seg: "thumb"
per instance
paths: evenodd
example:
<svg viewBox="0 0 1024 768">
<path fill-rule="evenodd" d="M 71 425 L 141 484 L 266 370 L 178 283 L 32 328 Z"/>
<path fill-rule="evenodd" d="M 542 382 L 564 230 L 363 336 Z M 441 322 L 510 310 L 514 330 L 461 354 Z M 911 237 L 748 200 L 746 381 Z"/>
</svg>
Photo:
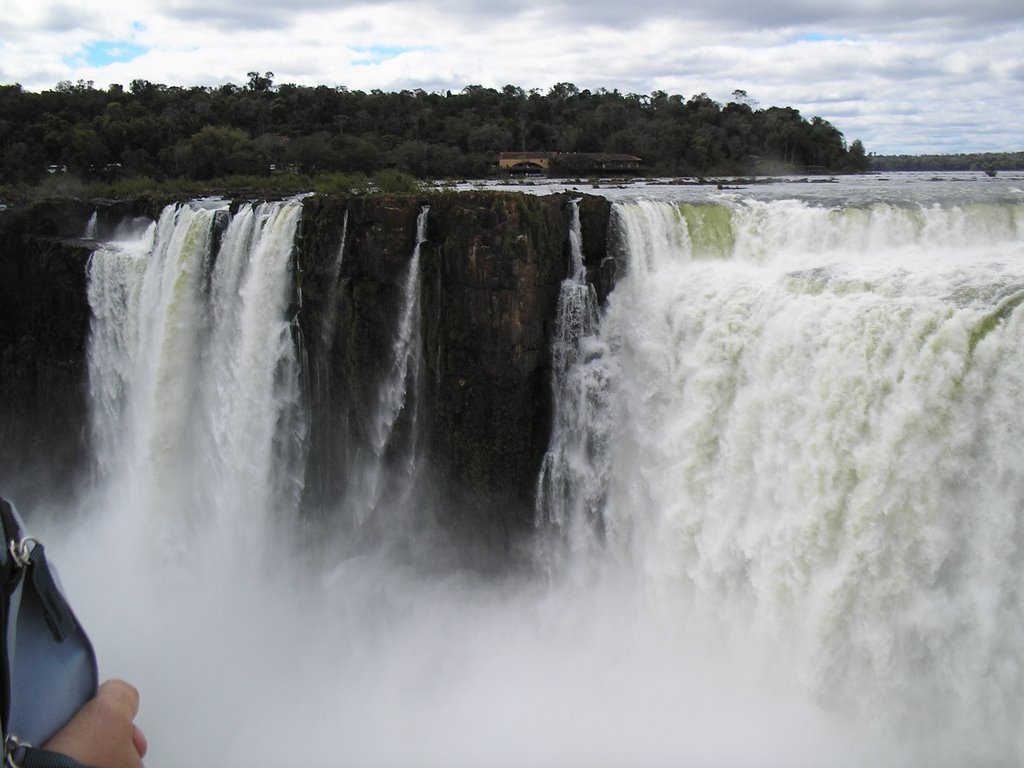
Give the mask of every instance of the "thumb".
<svg viewBox="0 0 1024 768">
<path fill-rule="evenodd" d="M 117 679 L 105 681 L 98 689 L 96 700 L 117 714 L 130 720 L 134 719 L 139 709 L 140 699 L 137 689 L 125 681 Z"/>
</svg>

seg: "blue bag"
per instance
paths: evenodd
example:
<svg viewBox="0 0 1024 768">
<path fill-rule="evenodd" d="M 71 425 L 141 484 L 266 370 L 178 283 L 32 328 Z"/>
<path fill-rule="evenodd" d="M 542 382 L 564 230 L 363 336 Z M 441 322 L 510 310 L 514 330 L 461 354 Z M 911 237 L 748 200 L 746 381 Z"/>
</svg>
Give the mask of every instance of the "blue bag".
<svg viewBox="0 0 1024 768">
<path fill-rule="evenodd" d="M 97 664 L 90 641 L 68 605 L 55 572 L 47 560 L 43 545 L 33 538 L 25 536 L 20 518 L 10 503 L 0 497 L 0 516 L 4 534 L 3 551 L 0 555 L 0 627 L 3 632 L 0 665 L 0 717 L 3 729 L 5 765 L 23 768 L 34 765 L 77 765 L 69 758 L 29 747 L 40 747 L 68 722 L 81 706 L 96 695 L 98 679 Z"/>
</svg>

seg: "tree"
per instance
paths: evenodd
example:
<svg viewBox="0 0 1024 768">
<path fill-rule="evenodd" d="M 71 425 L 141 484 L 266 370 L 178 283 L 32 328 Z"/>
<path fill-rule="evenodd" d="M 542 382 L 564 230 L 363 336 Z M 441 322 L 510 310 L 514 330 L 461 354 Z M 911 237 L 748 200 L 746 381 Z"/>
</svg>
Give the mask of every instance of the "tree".
<svg viewBox="0 0 1024 768">
<path fill-rule="evenodd" d="M 821 116 L 805 121 L 794 108 L 755 109 L 745 91 L 738 89 L 724 108 L 703 92 L 688 98 L 657 89 L 648 95 L 605 90 L 581 90 L 571 83 L 557 83 L 547 92 L 507 85 L 498 90 L 474 84 L 454 93 L 405 90 L 397 93 L 352 91 L 344 87 L 274 85 L 272 72 L 253 71 L 244 86 L 169 87 L 136 78 L 127 89 L 116 84 L 99 91 L 89 81 L 61 82 L 54 90 L 31 94 L 16 86 L 0 86 L 0 146 L 10 178 L 42 174 L 47 164 L 65 164 L 80 174 L 120 161 L 126 174 L 210 177 L 224 173 L 265 172 L 269 164 L 297 163 L 306 170 L 333 169 L 372 172 L 394 162 L 419 175 L 484 175 L 499 151 L 621 152 L 640 156 L 648 168 L 660 174 L 745 172 L 753 155 L 793 167 L 815 166 L 827 171 L 862 171 L 870 161 L 860 145 L 845 146 L 841 133 Z M 965 167 L 982 168 L 987 160 L 974 157 L 962 160 Z M 23 148 L 24 162 L 7 152 L 15 142 Z"/>
<path fill-rule="evenodd" d="M 849 169 L 859 173 L 867 171 L 870 164 L 863 145 L 859 139 L 855 139 L 851 144 L 848 151 L 848 158 L 847 165 Z"/>
<path fill-rule="evenodd" d="M 511 143 L 509 132 L 500 126 L 492 124 L 487 124 L 471 128 L 468 135 L 468 144 L 470 152 L 479 153 L 496 153 L 508 148 Z"/>
<path fill-rule="evenodd" d="M 274 73 L 267 71 L 261 76 L 257 71 L 251 71 L 246 74 L 249 79 L 246 88 L 253 93 L 266 93 L 272 91 Z"/>
<path fill-rule="evenodd" d="M 548 98 L 561 101 L 573 98 L 579 95 L 579 89 L 573 83 L 565 82 L 560 82 L 552 86 L 548 94 Z"/>
<path fill-rule="evenodd" d="M 325 132 L 320 132 L 311 136 L 304 136 L 293 139 L 286 144 L 285 159 L 286 163 L 296 165 L 305 173 L 311 174 L 320 171 L 330 171 L 342 169 L 339 155 L 330 144 L 330 135 Z"/>
<path fill-rule="evenodd" d="M 4 182 L 17 183 L 34 183 L 40 180 L 45 174 L 45 161 L 38 149 L 23 142 L 15 142 L 0 150 L 0 177 Z"/>
<path fill-rule="evenodd" d="M 197 179 L 209 179 L 230 174 L 244 174 L 261 173 L 267 171 L 265 161 L 246 134 L 236 129 L 223 127 L 206 126 L 181 145 L 179 152 L 178 162 L 182 164 L 182 174 Z"/>
<path fill-rule="evenodd" d="M 747 91 L 743 89 L 735 89 L 732 94 L 733 103 L 740 104 L 752 109 L 752 108 L 757 106 L 756 100 L 749 96 Z"/>
</svg>

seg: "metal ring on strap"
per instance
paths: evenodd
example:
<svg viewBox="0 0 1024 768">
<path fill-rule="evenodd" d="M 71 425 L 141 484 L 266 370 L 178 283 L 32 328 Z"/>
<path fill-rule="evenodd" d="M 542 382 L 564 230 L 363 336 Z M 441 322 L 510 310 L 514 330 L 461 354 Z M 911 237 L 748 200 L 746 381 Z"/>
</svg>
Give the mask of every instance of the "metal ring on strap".
<svg viewBox="0 0 1024 768">
<path fill-rule="evenodd" d="M 15 753 L 20 750 L 30 747 L 32 745 L 25 743 L 21 743 L 17 737 L 13 735 L 7 735 L 4 742 L 4 752 L 5 756 L 4 765 L 8 768 L 23 768 L 15 759 Z M 14 542 L 12 542 L 12 551 L 13 553 Z"/>
<path fill-rule="evenodd" d="M 11 540 L 9 550 L 15 564 L 19 567 L 23 568 L 28 566 L 32 550 L 39 542 L 32 536 L 22 538 L 19 542 Z"/>
</svg>

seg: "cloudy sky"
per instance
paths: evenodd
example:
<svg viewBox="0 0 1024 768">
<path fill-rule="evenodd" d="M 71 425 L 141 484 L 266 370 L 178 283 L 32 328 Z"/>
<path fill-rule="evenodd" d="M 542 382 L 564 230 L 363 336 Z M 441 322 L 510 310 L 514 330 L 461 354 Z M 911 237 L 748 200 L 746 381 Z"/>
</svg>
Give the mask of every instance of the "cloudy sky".
<svg viewBox="0 0 1024 768">
<path fill-rule="evenodd" d="M 405 0 L 373 3 L 348 0 L 149 0 L 117 1 L 0 0 L 0 84 L 19 83 L 28 90 L 46 90 L 62 80 L 92 80 L 98 88 L 139 78 L 169 85 L 244 84 L 247 71 L 273 72 L 275 83 L 343 85 L 353 89 L 460 90 L 471 83 L 498 88 L 508 83 L 544 92 L 558 82 L 637 93 L 661 90 L 687 97 L 704 92 L 723 104 L 740 88 L 759 106 L 793 105 L 806 117 L 820 115 L 877 154 L 1024 150 L 1024 0 L 585 0 Z"/>
</svg>

